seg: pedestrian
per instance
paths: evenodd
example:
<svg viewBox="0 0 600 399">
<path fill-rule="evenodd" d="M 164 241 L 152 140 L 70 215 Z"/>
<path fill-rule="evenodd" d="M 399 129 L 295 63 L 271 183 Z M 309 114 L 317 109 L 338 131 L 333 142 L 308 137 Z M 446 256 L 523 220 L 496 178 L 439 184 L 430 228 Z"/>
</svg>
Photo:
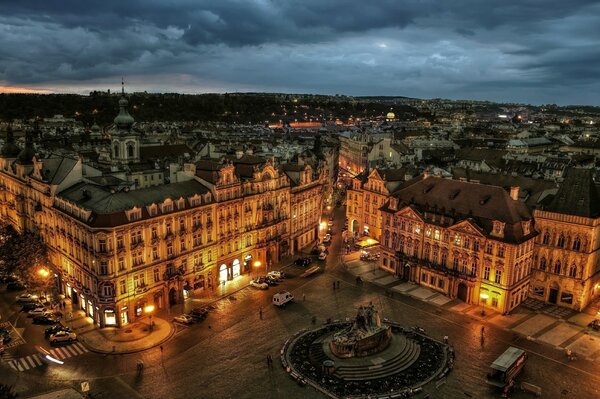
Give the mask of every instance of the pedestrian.
<svg viewBox="0 0 600 399">
<path fill-rule="evenodd" d="M 481 328 L 481 336 L 483 337 L 485 331 L 485 327 L 483 325 Z"/>
<path fill-rule="evenodd" d="M 340 282 L 341 283 L 338 279 L 337 283 L 337 287 L 339 290 L 340 286 Z"/>
<path fill-rule="evenodd" d="M 262 321 L 263 318 L 263 312 L 262 307 L 260 307 L 259 312 L 259 316 Z"/>
<path fill-rule="evenodd" d="M 303 292 L 303 301 L 307 300 L 306 299 L 306 296 Z"/>
<path fill-rule="evenodd" d="M 446 334 L 443 338 L 445 344 L 448 344 L 448 339 L 449 339 L 447 335 Z"/>
<path fill-rule="evenodd" d="M 334 280 L 333 285 L 333 290 L 337 289 L 336 288 L 336 283 Z"/>
</svg>

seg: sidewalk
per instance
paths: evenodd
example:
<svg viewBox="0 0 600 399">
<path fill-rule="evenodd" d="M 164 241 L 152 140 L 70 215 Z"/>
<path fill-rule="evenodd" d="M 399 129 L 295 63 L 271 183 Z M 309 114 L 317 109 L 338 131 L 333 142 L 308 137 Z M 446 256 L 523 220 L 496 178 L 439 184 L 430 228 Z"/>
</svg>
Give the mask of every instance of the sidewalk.
<svg viewBox="0 0 600 399">
<path fill-rule="evenodd" d="M 421 301 L 429 303 L 442 309 L 464 314 L 472 318 L 487 322 L 507 331 L 511 331 L 525 337 L 530 340 L 538 340 L 561 350 L 570 349 L 581 357 L 594 361 L 600 361 L 600 332 L 593 331 L 586 326 L 595 316 L 585 312 L 580 313 L 571 310 L 529 299 L 515 309 L 509 315 L 504 315 L 487 308 L 482 315 L 482 307 L 476 304 L 467 304 L 457 299 L 453 299 L 433 289 L 410 282 L 401 281 L 390 273 L 379 268 L 376 262 L 361 261 L 356 254 L 342 255 L 342 260 L 348 272 L 354 276 L 360 276 L 363 280 L 384 288 L 392 294 L 396 293 L 412 297 Z"/>
<path fill-rule="evenodd" d="M 89 349 L 94 352 L 107 354 L 112 353 L 122 354 L 133 353 L 149 349 L 157 346 L 168 340 L 173 334 L 175 330 L 173 326 L 170 322 L 158 317 L 152 317 L 153 327 L 151 331 L 148 319 L 131 323 L 121 328 L 108 327 L 106 328 L 97 328 L 79 335 L 79 340 Z"/>
</svg>

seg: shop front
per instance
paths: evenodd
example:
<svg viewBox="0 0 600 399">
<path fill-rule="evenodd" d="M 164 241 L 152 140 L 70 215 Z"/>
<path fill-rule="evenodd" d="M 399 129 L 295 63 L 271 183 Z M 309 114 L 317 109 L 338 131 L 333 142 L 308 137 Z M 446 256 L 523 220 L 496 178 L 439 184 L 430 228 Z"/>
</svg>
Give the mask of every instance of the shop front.
<svg viewBox="0 0 600 399">
<path fill-rule="evenodd" d="M 240 276 L 241 272 L 240 261 L 237 259 L 235 259 L 232 264 L 232 278 L 236 278 L 236 277 Z"/>
<path fill-rule="evenodd" d="M 247 254 L 246 256 L 245 254 L 243 266 L 244 273 L 249 273 L 251 270 L 252 265 L 253 261 L 253 257 L 251 254 Z"/>
<path fill-rule="evenodd" d="M 117 325 L 117 319 L 115 311 L 113 308 L 107 308 L 105 309 L 104 310 L 104 326 L 107 327 L 116 327 Z"/>
</svg>

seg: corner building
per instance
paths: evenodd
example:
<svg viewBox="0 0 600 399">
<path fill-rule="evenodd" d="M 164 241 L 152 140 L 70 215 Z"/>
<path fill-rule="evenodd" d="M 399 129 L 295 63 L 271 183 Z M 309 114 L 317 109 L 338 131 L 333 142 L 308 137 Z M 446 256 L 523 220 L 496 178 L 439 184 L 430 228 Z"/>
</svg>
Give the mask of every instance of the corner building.
<svg viewBox="0 0 600 399">
<path fill-rule="evenodd" d="M 465 182 L 430 176 L 426 173 L 401 185 L 380 209 L 382 217 L 381 268 L 402 278 L 435 290 L 452 298 L 458 298 L 466 303 L 485 306 L 499 312 L 509 312 L 527 297 L 533 256 L 535 232 L 531 213 L 523 203 L 519 201 L 516 190 L 511 191 L 512 196 L 500 187 Z"/>
<path fill-rule="evenodd" d="M 52 269 L 56 277 L 56 287 L 100 326 L 122 326 L 144 315 L 144 308 L 152 303 L 157 309 L 164 309 L 201 290 L 215 290 L 242 275 L 257 272 L 263 273 L 283 256 L 293 253 L 314 242 L 318 230 L 322 206 L 323 187 L 326 173 L 323 165 L 274 164 L 272 160 L 254 156 L 229 157 L 219 160 L 204 160 L 186 166 L 186 171 L 177 182 L 137 189 L 135 184 L 106 173 L 107 181 L 120 184 L 104 185 L 86 175 L 91 170 L 78 158 L 53 155 L 43 158 L 37 158 L 29 131 L 23 150 L 16 146 L 11 130 L 0 153 L 0 216 L 19 231 L 31 231 L 39 233 L 47 245 Z M 117 117 L 113 143 L 123 137 L 124 125 L 130 132 L 133 119 Z M 115 153 L 136 156 L 136 142 L 127 136 L 124 149 L 113 145 Z M 120 100 L 121 117 L 127 102 Z M 252 270 L 258 260 L 262 267 Z"/>
<path fill-rule="evenodd" d="M 553 198 L 534 212 L 537 229 L 540 233 L 536 240 L 534 266 L 531 279 L 531 296 L 536 299 L 581 311 L 595 298 L 600 294 L 600 261 L 598 253 L 600 249 L 600 195 L 593 179 L 592 171 L 588 169 L 569 169 L 564 180 Z"/>
</svg>

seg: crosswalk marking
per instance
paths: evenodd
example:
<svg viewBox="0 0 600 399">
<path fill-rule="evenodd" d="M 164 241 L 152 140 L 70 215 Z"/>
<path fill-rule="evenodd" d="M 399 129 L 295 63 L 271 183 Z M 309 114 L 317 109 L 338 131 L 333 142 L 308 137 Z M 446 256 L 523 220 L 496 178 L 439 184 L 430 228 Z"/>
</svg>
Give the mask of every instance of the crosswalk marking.
<svg viewBox="0 0 600 399">
<path fill-rule="evenodd" d="M 24 371 L 41 366 L 44 363 L 39 354 L 35 354 L 17 359 L 15 359 L 11 356 L 3 357 L 12 368 L 17 371 Z M 77 342 L 70 345 L 61 347 L 57 347 L 50 350 L 49 351 L 53 357 L 62 360 L 72 357 L 84 354 L 88 351 L 81 343 Z"/>
</svg>

